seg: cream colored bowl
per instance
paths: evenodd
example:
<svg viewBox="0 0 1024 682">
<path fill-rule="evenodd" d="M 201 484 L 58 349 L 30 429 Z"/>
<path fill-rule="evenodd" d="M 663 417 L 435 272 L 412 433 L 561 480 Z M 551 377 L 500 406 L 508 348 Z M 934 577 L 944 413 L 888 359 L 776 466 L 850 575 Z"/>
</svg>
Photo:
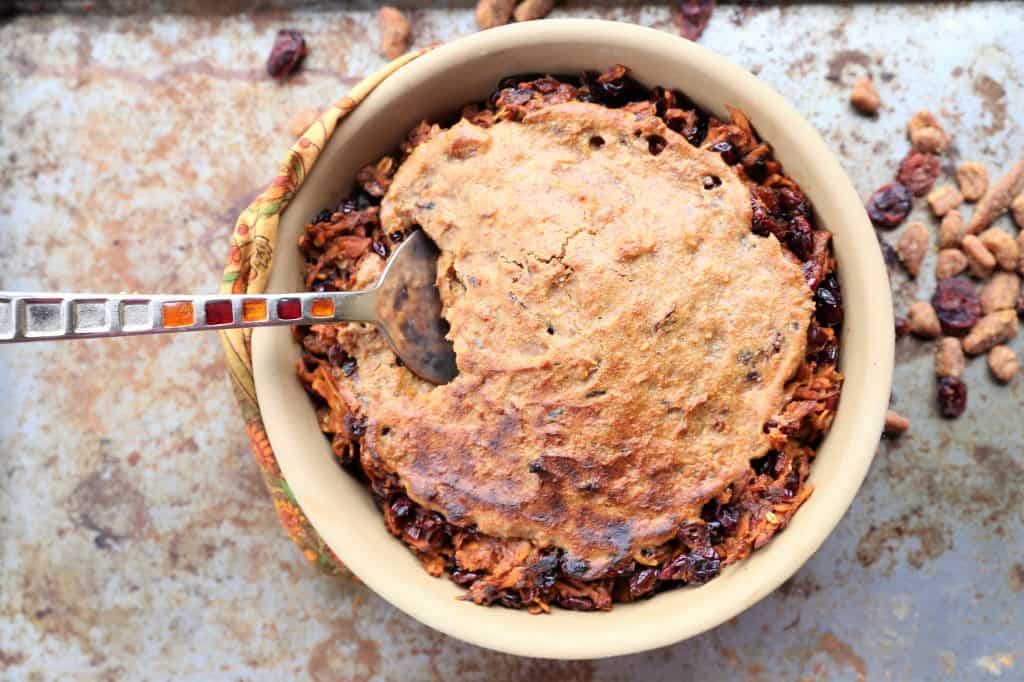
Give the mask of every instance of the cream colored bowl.
<svg viewBox="0 0 1024 682">
<path fill-rule="evenodd" d="M 848 508 L 864 478 L 878 444 L 890 390 L 894 350 L 891 301 L 887 277 L 873 231 L 852 185 L 816 131 L 769 86 L 711 51 L 667 33 L 627 24 L 580 20 L 549 20 L 507 26 L 467 36 L 416 59 L 385 80 L 341 125 L 281 220 L 277 257 L 268 286 L 270 293 L 301 289 L 301 259 L 294 245 L 305 222 L 322 207 L 335 205 L 349 190 L 358 168 L 392 150 L 416 122 L 456 111 L 462 104 L 485 98 L 503 76 L 528 72 L 567 73 L 603 69 L 618 62 L 628 66 L 642 83 L 681 89 L 702 106 L 725 118 L 727 104 L 744 111 L 789 173 L 813 201 L 821 225 L 832 232 L 845 305 L 841 368 L 847 376 L 833 427 L 821 447 L 810 478 L 816 490 L 785 530 L 746 560 L 725 569 L 718 578 L 701 587 L 676 589 L 633 604 L 616 604 L 612 612 L 574 612 L 559 610 L 541 616 L 457 600 L 463 591 L 445 579 L 430 578 L 407 548 L 389 534 L 366 488 L 338 467 L 295 372 L 299 351 L 287 328 L 256 329 L 252 345 L 257 394 L 269 439 L 294 494 L 318 532 L 355 574 L 379 595 L 419 621 L 450 635 L 485 647 L 521 655 L 556 658 L 594 658 L 637 652 L 677 642 L 710 629 L 753 605 L 792 575 L 820 546 Z"/>
</svg>

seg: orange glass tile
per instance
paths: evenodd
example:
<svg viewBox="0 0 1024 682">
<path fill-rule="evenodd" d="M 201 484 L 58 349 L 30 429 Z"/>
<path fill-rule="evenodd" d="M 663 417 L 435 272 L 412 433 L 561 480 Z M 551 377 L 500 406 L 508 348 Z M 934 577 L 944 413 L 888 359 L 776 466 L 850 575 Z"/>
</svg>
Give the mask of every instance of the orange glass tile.
<svg viewBox="0 0 1024 682">
<path fill-rule="evenodd" d="M 313 317 L 332 317 L 334 314 L 334 300 L 327 298 L 323 298 L 321 299 L 314 299 L 311 305 L 311 313 Z"/>
<path fill-rule="evenodd" d="M 171 328 L 192 326 L 195 321 L 194 309 L 192 302 L 168 302 L 162 304 L 163 318 L 163 323 L 165 327 Z"/>
<path fill-rule="evenodd" d="M 243 301 L 242 317 L 245 322 L 255 322 L 267 320 L 267 305 L 265 300 L 259 299 L 248 299 Z"/>
</svg>

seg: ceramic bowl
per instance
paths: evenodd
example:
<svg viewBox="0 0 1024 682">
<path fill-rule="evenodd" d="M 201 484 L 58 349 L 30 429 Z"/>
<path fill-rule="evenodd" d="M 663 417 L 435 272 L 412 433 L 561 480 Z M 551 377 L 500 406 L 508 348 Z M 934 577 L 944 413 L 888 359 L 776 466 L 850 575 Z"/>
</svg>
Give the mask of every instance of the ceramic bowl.
<svg viewBox="0 0 1024 682">
<path fill-rule="evenodd" d="M 558 658 L 592 658 L 637 652 L 674 643 L 708 630 L 747 609 L 793 575 L 821 545 L 849 507 L 869 467 L 879 441 L 890 390 L 894 350 L 891 301 L 887 276 L 875 237 L 856 191 L 820 135 L 768 85 L 710 50 L 667 33 L 628 24 L 581 20 L 546 20 L 513 25 L 477 33 L 438 48 L 400 68 L 373 91 L 339 127 L 281 219 L 279 244 L 267 291 L 283 292 L 301 289 L 301 257 L 294 245 L 306 221 L 324 206 L 333 206 L 348 192 L 358 168 L 392 151 L 415 123 L 457 111 L 462 104 L 485 98 L 503 76 L 528 72 L 571 73 L 625 64 L 643 84 L 679 88 L 706 109 L 726 119 L 726 104 L 742 109 L 816 208 L 820 226 L 832 232 L 845 308 L 840 367 L 846 378 L 834 423 L 813 465 L 810 481 L 815 491 L 784 531 L 747 559 L 729 567 L 707 585 L 672 590 L 640 602 L 616 605 L 610 612 L 574 612 L 557 609 L 546 616 L 459 601 L 462 590 L 447 580 L 429 577 L 409 550 L 389 534 L 367 489 L 338 467 L 294 370 L 300 353 L 287 328 L 261 328 L 253 333 L 252 350 L 257 395 L 269 439 L 293 493 L 318 532 L 350 569 L 373 591 L 404 612 L 439 631 L 480 646 L 526 656 Z"/>
</svg>

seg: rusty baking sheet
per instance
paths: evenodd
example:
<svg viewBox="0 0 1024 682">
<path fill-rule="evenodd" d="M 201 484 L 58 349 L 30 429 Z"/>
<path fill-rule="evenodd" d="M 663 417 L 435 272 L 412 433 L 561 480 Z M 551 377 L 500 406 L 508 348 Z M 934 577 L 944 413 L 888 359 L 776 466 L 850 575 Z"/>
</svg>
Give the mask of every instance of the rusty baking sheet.
<svg viewBox="0 0 1024 682">
<path fill-rule="evenodd" d="M 267 679 L 666 680 L 670 679 L 957 680 L 1021 679 L 1024 673 L 1024 380 L 996 387 L 981 361 L 967 369 L 971 406 L 961 420 L 941 421 L 932 403 L 931 344 L 900 341 L 893 402 L 914 424 L 899 441 L 885 442 L 853 507 L 826 544 L 794 578 L 754 608 L 706 635 L 652 653 L 595 662 L 542 662 L 484 651 L 437 634 L 396 611 L 356 582 L 324 578 L 289 544 L 261 485 L 214 337 L 185 335 L 3 348 L 0 357 L 0 674 L 3 679 Z M 240 210 L 269 179 L 290 138 L 286 121 L 297 110 L 325 105 L 385 61 L 376 51 L 375 3 L 314 3 L 297 10 L 240 1 L 161 3 L 158 15 L 144 2 L 20 3 L 45 10 L 0 21 L 0 289 L 214 291 L 227 251 L 229 227 Z M 757 73 L 781 92 L 824 134 L 864 197 L 891 177 L 907 148 L 904 122 L 920 106 L 937 110 L 955 139 L 948 161 L 974 159 L 1000 170 L 1024 152 L 1024 4 L 1017 2 L 719 5 L 701 42 Z M 409 3 L 416 46 L 475 31 L 471 3 Z M 274 31 L 285 26 L 305 31 L 312 51 L 301 74 L 283 86 L 266 78 L 262 68 Z M 555 16 L 604 17 L 675 31 L 668 3 L 628 4 L 567 2 Z M 875 76 L 885 105 L 878 119 L 860 118 L 845 103 L 849 86 L 865 71 Z M 930 274 L 913 283 L 895 272 L 897 311 L 933 289 Z"/>
</svg>

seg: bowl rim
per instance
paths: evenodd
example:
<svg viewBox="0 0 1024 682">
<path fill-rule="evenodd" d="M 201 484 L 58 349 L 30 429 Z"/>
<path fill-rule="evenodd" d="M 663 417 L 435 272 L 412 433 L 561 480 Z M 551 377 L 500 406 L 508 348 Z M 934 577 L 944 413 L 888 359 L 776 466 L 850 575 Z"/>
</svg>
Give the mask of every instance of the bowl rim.
<svg viewBox="0 0 1024 682">
<path fill-rule="evenodd" d="M 340 559 L 372 590 L 411 617 L 450 636 L 484 647 L 524 656 L 566 659 L 599 658 L 648 650 L 681 641 L 710 629 L 748 609 L 788 579 L 814 554 L 849 508 L 873 460 L 881 432 L 891 384 L 894 356 L 891 294 L 880 250 L 855 244 L 855 237 L 875 243 L 874 233 L 851 182 L 816 130 L 775 91 L 744 69 L 708 49 L 665 32 L 636 25 L 588 19 L 556 19 L 507 26 L 472 34 L 436 48 L 400 68 L 384 82 L 394 89 L 432 77 L 448 63 L 485 58 L 502 50 L 522 49 L 564 40 L 585 40 L 601 46 L 613 63 L 615 48 L 630 45 L 667 54 L 674 61 L 700 63 L 720 81 L 742 87 L 776 123 L 784 122 L 790 136 L 800 139 L 803 157 L 813 157 L 814 174 L 828 179 L 811 201 L 818 206 L 822 193 L 833 203 L 828 210 L 843 215 L 845 244 L 835 246 L 841 285 L 871 296 L 872 315 L 861 315 L 856 332 L 861 345 L 873 344 L 866 363 L 858 393 L 861 404 L 843 404 L 848 388 L 845 384 L 836 416 L 845 420 L 844 429 L 853 440 L 845 445 L 842 477 L 830 481 L 830 494 L 796 539 L 783 532 L 749 558 L 728 567 L 718 579 L 698 588 L 683 588 L 696 594 L 730 575 L 735 590 L 699 601 L 704 607 L 683 617 L 666 607 L 676 589 L 640 603 L 616 604 L 612 612 L 560 612 L 544 616 L 459 602 L 448 607 L 430 592 L 454 602 L 454 592 L 445 587 L 416 589 L 380 572 L 380 555 L 362 548 L 368 532 L 345 527 L 334 519 L 324 500 L 337 500 L 337 492 L 326 489 L 331 483 L 305 471 L 302 463 L 280 454 L 294 451 L 296 425 L 288 422 L 278 408 L 281 343 L 293 343 L 286 327 L 255 329 L 252 338 L 252 360 L 256 392 L 267 434 L 283 474 L 309 521 Z M 658 621 L 649 628 L 615 628 L 617 613 L 639 609 L 649 612 Z M 382 524 L 368 533 L 381 535 L 411 557 L 405 546 L 393 539 Z M 846 354 L 850 323 L 843 329 L 844 359 Z M 275 290 L 273 270 L 267 291 Z M 427 580 L 439 582 L 416 566 Z M 802 508 L 794 517 L 791 530 L 801 516 Z"/>
</svg>

